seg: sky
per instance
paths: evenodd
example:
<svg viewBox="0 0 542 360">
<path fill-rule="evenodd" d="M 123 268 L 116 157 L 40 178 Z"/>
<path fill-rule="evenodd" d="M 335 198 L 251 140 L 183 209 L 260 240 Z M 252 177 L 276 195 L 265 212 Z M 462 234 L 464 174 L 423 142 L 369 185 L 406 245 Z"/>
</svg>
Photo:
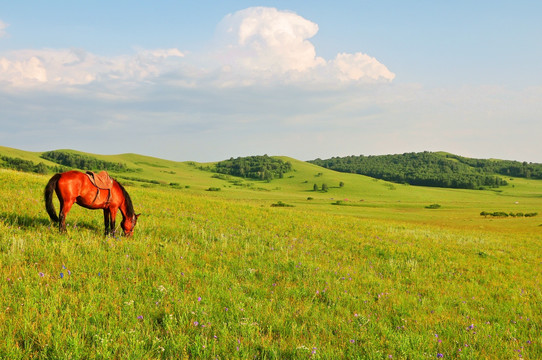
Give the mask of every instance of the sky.
<svg viewBox="0 0 542 360">
<path fill-rule="evenodd" d="M 0 145 L 30 151 L 70 149 L 99 154 L 135 153 L 178 161 L 215 161 L 250 155 L 283 155 L 302 160 L 337 156 L 395 154 L 424 151 L 444 151 L 475 158 L 494 158 L 542 163 L 542 1 L 434 1 L 366 0 L 329 2 L 317 0 L 259 1 L 102 1 L 16 1 L 0 0 Z"/>
</svg>

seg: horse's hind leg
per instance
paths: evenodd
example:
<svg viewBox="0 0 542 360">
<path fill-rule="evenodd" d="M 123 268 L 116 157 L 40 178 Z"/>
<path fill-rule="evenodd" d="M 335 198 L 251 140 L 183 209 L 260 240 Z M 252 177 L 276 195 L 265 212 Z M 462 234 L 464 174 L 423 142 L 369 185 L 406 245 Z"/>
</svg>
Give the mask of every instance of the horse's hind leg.
<svg viewBox="0 0 542 360">
<path fill-rule="evenodd" d="M 72 206 L 74 202 L 72 201 L 61 201 L 60 207 L 59 218 L 59 228 L 60 232 L 66 232 L 66 217 Z"/>
</svg>

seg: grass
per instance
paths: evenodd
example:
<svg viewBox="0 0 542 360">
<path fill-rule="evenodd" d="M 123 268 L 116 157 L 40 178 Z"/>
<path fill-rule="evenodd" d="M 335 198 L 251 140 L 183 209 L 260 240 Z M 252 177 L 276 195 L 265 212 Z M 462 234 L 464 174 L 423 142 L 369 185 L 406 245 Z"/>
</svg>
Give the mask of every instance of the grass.
<svg viewBox="0 0 542 360">
<path fill-rule="evenodd" d="M 481 210 L 536 212 L 542 203 L 540 182 L 518 179 L 501 192 L 434 189 L 397 185 L 391 190 L 388 183 L 354 175 L 336 173 L 294 161 L 294 175 L 267 183 L 240 181 L 251 186 L 236 185 L 186 163 L 160 162 L 130 154 L 127 158 L 145 168 L 139 175 L 163 181 L 164 185 L 133 183 L 127 186 L 137 212 L 143 212 L 134 239 L 102 237 L 103 218 L 101 212 L 74 207 L 68 216 L 68 234 L 60 235 L 50 223 L 42 204 L 42 191 L 49 177 L 0 170 L 0 189 L 5 200 L 0 205 L 0 359 L 90 359 L 131 358 L 135 359 L 230 358 L 286 359 L 291 358 L 412 359 L 445 357 L 454 359 L 541 358 L 542 346 L 540 218 L 487 219 L 479 215 Z M 313 182 L 328 183 L 329 193 L 312 192 Z M 287 208 L 270 206 L 279 202 L 295 205 Z M 357 206 L 332 206 L 337 200 Z M 435 203 L 442 205 L 438 210 L 424 208 Z M 169 187 L 170 181 L 191 187 Z M 223 188 L 216 192 L 204 191 L 210 187 Z"/>
</svg>

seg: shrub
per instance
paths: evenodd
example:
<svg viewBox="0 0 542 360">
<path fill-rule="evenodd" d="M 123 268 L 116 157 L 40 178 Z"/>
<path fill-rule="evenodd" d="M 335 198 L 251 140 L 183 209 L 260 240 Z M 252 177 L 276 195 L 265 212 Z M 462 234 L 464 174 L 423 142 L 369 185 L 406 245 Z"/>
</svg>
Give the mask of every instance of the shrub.
<svg viewBox="0 0 542 360">
<path fill-rule="evenodd" d="M 283 203 L 285 202 L 279 201 L 277 203 L 271 204 L 271 207 L 294 207 L 294 205 Z"/>
</svg>

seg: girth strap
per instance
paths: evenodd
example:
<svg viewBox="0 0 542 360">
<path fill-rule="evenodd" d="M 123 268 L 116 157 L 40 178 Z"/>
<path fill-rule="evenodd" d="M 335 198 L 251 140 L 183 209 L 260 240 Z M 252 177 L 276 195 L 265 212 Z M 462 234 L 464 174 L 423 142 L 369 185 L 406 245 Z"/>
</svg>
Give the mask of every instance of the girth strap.
<svg viewBox="0 0 542 360">
<path fill-rule="evenodd" d="M 108 189 L 108 196 L 106 201 L 106 205 L 108 205 L 110 202 L 112 196 L 111 191 L 112 190 Z M 98 188 L 97 187 L 97 192 L 95 198 L 94 197 L 93 203 L 95 203 L 98 198 L 100 193 L 100 189 Z"/>
</svg>

